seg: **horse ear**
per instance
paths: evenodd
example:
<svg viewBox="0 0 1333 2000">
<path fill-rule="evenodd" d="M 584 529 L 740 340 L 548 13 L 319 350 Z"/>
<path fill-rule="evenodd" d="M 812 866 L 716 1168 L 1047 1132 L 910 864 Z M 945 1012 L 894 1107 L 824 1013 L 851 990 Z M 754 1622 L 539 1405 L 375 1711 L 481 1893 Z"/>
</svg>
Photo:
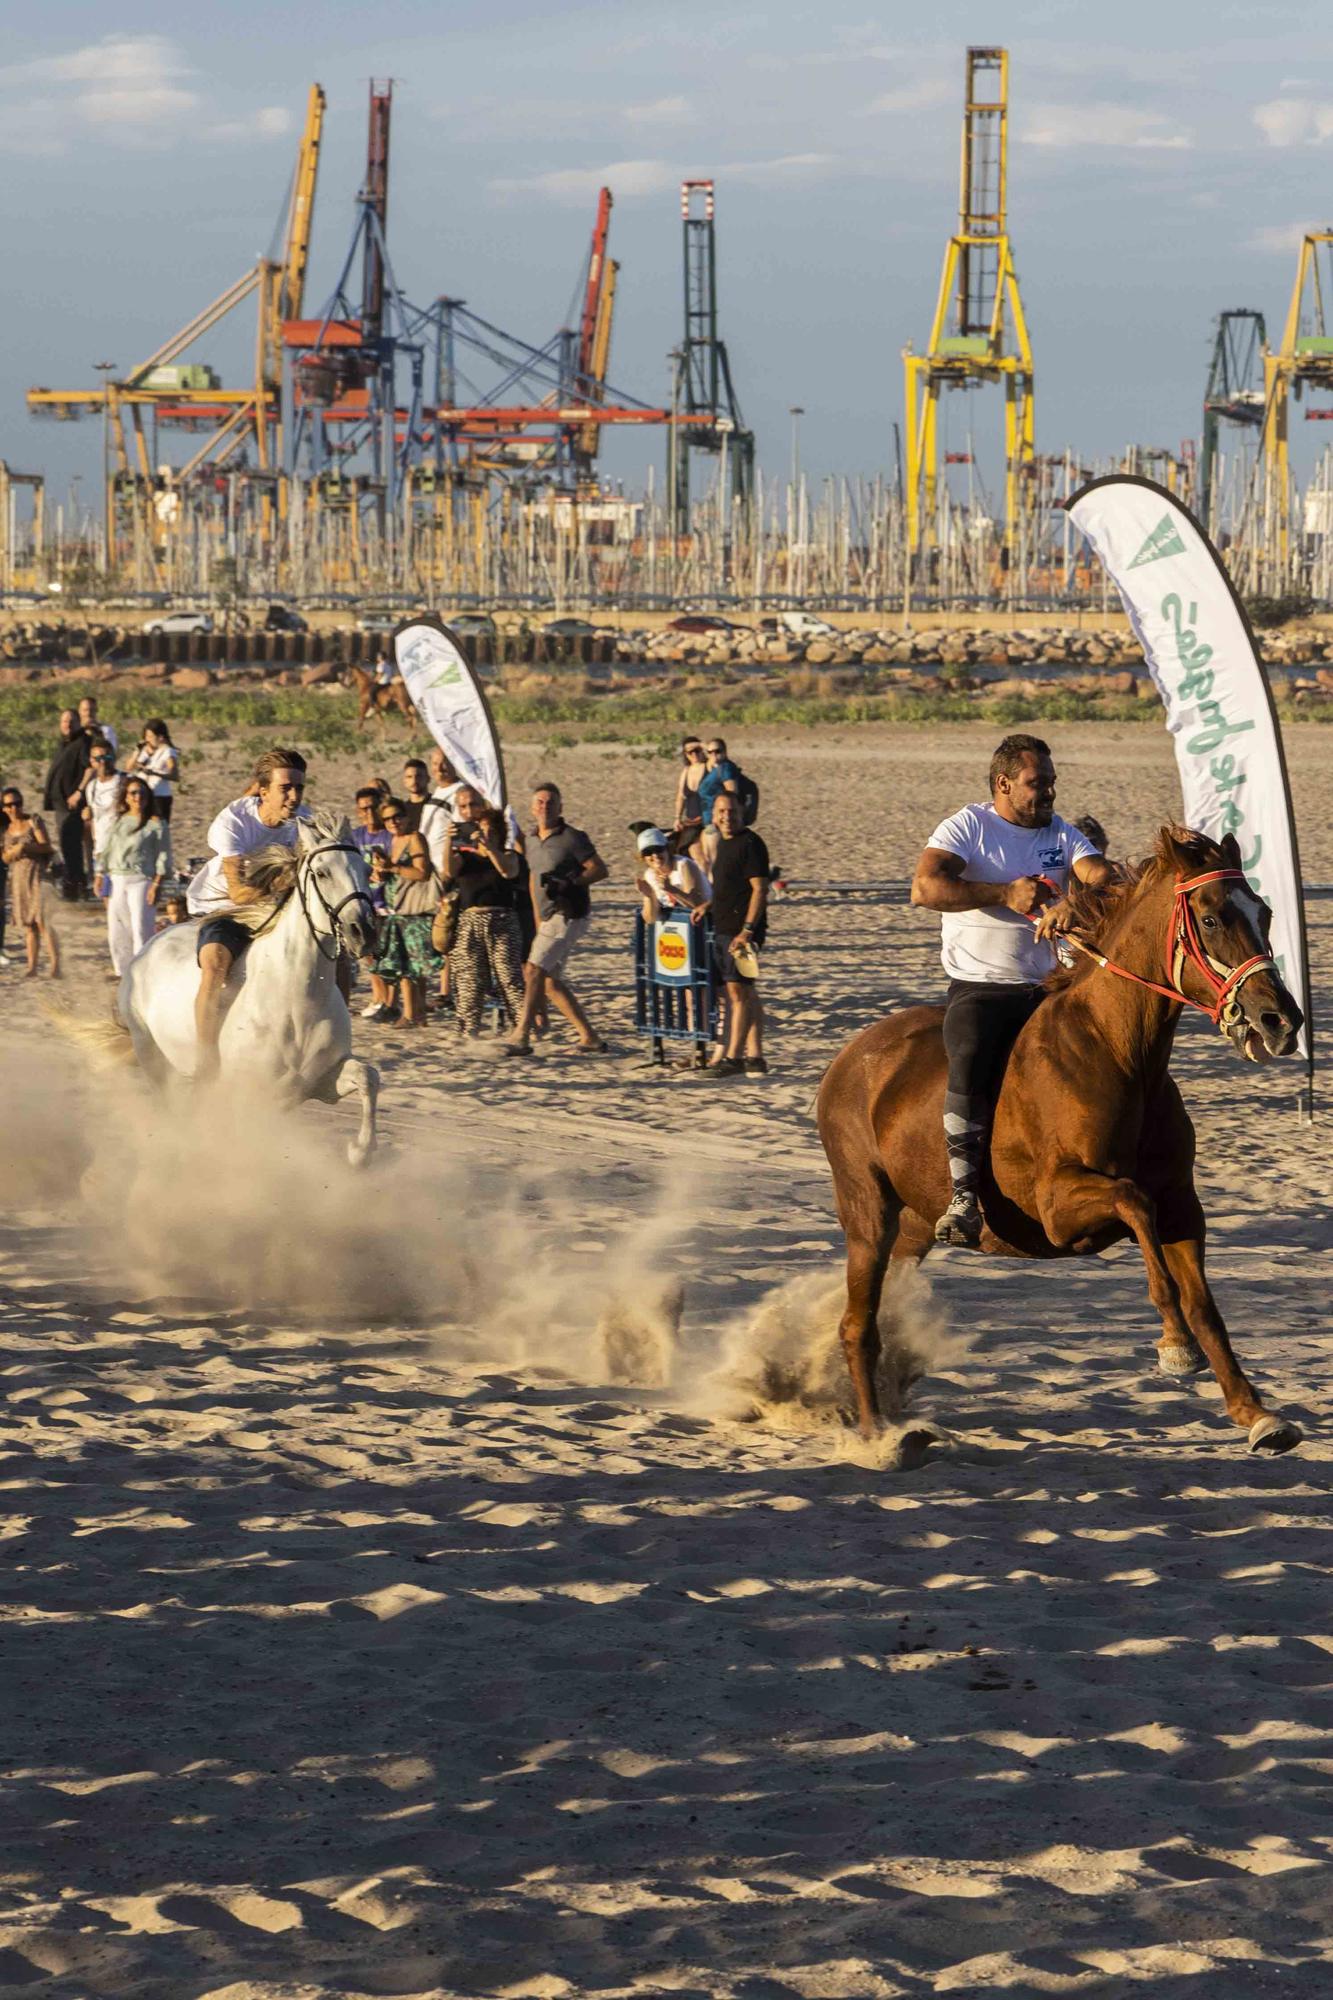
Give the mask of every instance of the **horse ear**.
<svg viewBox="0 0 1333 2000">
<path fill-rule="evenodd" d="M 1192 845 L 1193 837 L 1189 829 L 1173 824 L 1167 824 L 1161 828 L 1158 841 L 1158 852 L 1163 862 L 1177 873 L 1183 875 L 1195 871 L 1196 859 Z"/>
<path fill-rule="evenodd" d="M 1233 833 L 1228 832 L 1220 843 L 1221 852 L 1228 867 L 1240 870 L 1242 866 L 1242 857 L 1238 841 Z"/>
<path fill-rule="evenodd" d="M 303 851 L 309 851 L 317 844 L 318 836 L 313 824 L 308 820 L 303 819 L 297 821 L 298 837 L 298 844 Z"/>
</svg>

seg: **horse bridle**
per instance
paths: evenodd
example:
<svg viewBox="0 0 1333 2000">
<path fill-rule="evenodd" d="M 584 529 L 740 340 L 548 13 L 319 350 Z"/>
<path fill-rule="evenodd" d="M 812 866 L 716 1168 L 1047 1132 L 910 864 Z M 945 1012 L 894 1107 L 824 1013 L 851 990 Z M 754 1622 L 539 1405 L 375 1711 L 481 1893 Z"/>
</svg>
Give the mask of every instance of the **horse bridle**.
<svg viewBox="0 0 1333 2000">
<path fill-rule="evenodd" d="M 1206 952 L 1188 898 L 1194 890 L 1216 881 L 1247 881 L 1244 871 L 1235 868 L 1210 871 L 1177 882 L 1174 886 L 1173 910 L 1165 942 L 1165 972 L 1170 985 L 1161 985 L 1117 964 L 1073 934 L 1062 934 L 1061 941 L 1093 960 L 1099 967 L 1167 998 L 1205 1013 L 1225 1036 L 1244 1021 L 1237 995 L 1242 984 L 1258 972 L 1278 970 L 1271 954 L 1257 953 L 1233 969 Z M 1213 995 L 1212 1004 L 1190 998 L 1183 990 L 1183 975 L 1187 963 L 1197 971 Z"/>
<path fill-rule="evenodd" d="M 296 887 L 302 913 L 320 956 L 330 963 L 335 962 L 342 948 L 341 913 L 350 902 L 365 903 L 373 923 L 377 919 L 373 901 L 368 891 L 356 888 L 334 905 L 329 902 L 310 866 L 319 854 L 331 852 L 343 852 L 355 855 L 361 851 L 350 842 L 326 841 L 298 856 Z M 323 936 L 314 924 L 306 899 L 306 879 L 311 881 L 316 896 L 330 923 L 333 946 L 332 952 L 325 952 Z"/>
</svg>

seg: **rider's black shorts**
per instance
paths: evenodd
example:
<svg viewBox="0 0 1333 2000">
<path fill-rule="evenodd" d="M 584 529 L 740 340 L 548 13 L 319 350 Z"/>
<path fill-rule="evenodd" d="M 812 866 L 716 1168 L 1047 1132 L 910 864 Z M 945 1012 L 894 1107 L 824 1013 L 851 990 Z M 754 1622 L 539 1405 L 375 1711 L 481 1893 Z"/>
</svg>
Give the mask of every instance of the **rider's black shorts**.
<svg viewBox="0 0 1333 2000">
<path fill-rule="evenodd" d="M 234 962 L 252 941 L 253 932 L 233 917 L 225 914 L 221 914 L 203 919 L 199 929 L 196 945 L 196 962 L 204 946 L 213 943 L 222 944 L 229 952 Z"/>
<path fill-rule="evenodd" d="M 943 1032 L 949 1067 L 947 1088 L 951 1095 L 995 1100 L 1010 1052 L 1020 1031 L 1045 996 L 1042 985 L 953 981 L 948 986 Z"/>
</svg>

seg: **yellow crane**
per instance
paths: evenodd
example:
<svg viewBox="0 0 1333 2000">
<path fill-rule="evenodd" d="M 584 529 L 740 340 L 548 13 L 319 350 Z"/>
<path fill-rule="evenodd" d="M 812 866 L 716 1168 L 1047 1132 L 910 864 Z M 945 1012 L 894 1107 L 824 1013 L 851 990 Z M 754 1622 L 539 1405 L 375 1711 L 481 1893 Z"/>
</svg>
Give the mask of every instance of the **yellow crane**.
<svg viewBox="0 0 1333 2000">
<path fill-rule="evenodd" d="M 326 99 L 318 83 L 311 86 L 284 225 L 283 262 L 262 258 L 135 367 L 114 381 L 108 374 L 99 388 L 78 390 L 31 389 L 26 400 L 32 414 L 68 420 L 99 412 L 103 415 L 107 561 L 113 567 L 121 551 L 117 522 L 117 495 L 123 497 L 131 516 L 127 536 L 155 568 L 176 512 L 155 492 L 154 469 L 144 422 L 146 411 L 160 424 L 206 432 L 200 447 L 171 476 L 175 484 L 206 464 L 221 465 L 246 441 L 253 441 L 257 466 L 267 472 L 280 460 L 282 320 L 300 315 L 308 262 L 320 146 Z M 253 293 L 257 298 L 254 382 L 248 388 L 227 390 L 206 364 L 181 362 L 180 358 Z M 133 441 L 133 468 L 127 446 Z"/>
<path fill-rule="evenodd" d="M 1035 460 L 1033 360 L 1007 226 L 1008 53 L 1000 47 L 967 48 L 959 227 L 947 246 L 927 353 L 917 356 L 910 347 L 904 351 L 906 406 L 906 513 L 910 550 L 934 544 L 939 470 L 937 414 L 940 392 L 1002 381 L 1005 392 L 1005 551 L 1011 557 L 1016 547 L 1026 477 Z"/>
<path fill-rule="evenodd" d="M 1333 337 L 1326 319 L 1325 288 L 1333 279 L 1333 229 L 1307 231 L 1300 245 L 1295 281 L 1278 350 L 1264 352 L 1264 413 L 1262 437 L 1264 480 L 1264 545 L 1278 572 L 1271 581 L 1283 587 L 1289 570 L 1292 493 L 1289 457 L 1289 406 L 1292 399 L 1300 400 L 1306 388 L 1333 392 Z"/>
</svg>

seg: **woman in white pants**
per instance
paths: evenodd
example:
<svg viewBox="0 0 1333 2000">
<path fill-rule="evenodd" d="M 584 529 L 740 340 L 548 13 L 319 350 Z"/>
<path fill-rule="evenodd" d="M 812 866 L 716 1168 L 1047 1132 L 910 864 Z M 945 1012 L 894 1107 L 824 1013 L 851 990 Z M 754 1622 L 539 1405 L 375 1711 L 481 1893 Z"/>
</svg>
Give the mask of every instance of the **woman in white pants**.
<svg viewBox="0 0 1333 2000">
<path fill-rule="evenodd" d="M 167 832 L 165 822 L 156 814 L 154 797 L 146 780 L 132 774 L 126 782 L 121 810 L 107 838 L 103 856 L 103 872 L 111 887 L 108 908 L 108 937 L 114 977 L 119 977 L 154 932 L 153 909 L 167 865 Z M 104 884 L 100 878 L 97 886 L 100 894 Z"/>
</svg>

